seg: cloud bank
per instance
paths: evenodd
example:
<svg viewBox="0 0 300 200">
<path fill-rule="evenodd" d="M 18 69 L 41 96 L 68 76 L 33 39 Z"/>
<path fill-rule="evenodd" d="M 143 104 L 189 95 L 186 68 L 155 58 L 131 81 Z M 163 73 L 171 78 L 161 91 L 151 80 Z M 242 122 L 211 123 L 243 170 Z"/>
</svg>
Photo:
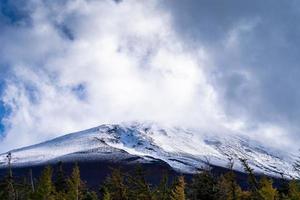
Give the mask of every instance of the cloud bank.
<svg viewBox="0 0 300 200">
<path fill-rule="evenodd" d="M 10 5 L 1 5 L 2 14 L 0 18 L 1 33 L 0 40 L 0 77 L 3 81 L 1 100 L 9 112 L 2 120 L 5 130 L 1 143 L 0 152 L 41 141 L 70 132 L 81 130 L 105 123 L 119 123 L 125 121 L 151 121 L 178 126 L 195 127 L 205 132 L 217 131 L 223 134 L 230 132 L 245 134 L 251 137 L 259 136 L 262 141 L 268 139 L 270 144 L 288 146 L 297 135 L 293 132 L 299 128 L 293 123 L 288 123 L 289 116 L 278 117 L 281 113 L 268 104 L 278 100 L 267 99 L 265 78 L 269 71 L 259 70 L 265 62 L 257 62 L 258 58 L 253 61 L 251 57 L 260 56 L 265 52 L 259 48 L 255 53 L 246 55 L 250 49 L 245 49 L 248 44 L 257 39 L 256 32 L 264 21 L 263 16 L 232 18 L 220 22 L 210 13 L 199 14 L 190 7 L 186 8 L 176 1 L 170 6 L 168 2 L 158 1 L 101 1 L 87 0 L 65 1 L 49 1 L 33 0 L 25 3 L 16 2 Z M 191 1 L 189 5 L 193 6 L 196 2 Z M 197 21 L 203 17 L 208 20 Z M 214 6 L 206 9 L 214 10 Z M 222 15 L 231 17 L 226 13 Z"/>
</svg>

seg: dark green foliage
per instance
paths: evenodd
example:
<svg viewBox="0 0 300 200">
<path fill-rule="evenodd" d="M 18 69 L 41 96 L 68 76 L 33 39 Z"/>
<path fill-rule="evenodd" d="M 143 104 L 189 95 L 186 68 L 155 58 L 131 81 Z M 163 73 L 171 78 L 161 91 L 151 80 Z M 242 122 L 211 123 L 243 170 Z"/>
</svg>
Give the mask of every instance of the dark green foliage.
<svg viewBox="0 0 300 200">
<path fill-rule="evenodd" d="M 240 159 L 241 162 L 244 167 L 245 172 L 248 174 L 248 180 L 250 187 L 253 192 L 257 192 L 259 187 L 258 181 L 257 181 L 255 176 L 253 172 L 253 170 L 248 164 L 246 159 Z"/>
<path fill-rule="evenodd" d="M 289 184 L 288 199 L 291 200 L 300 200 L 300 185 L 298 181 L 294 180 L 292 180 Z"/>
<path fill-rule="evenodd" d="M 243 192 L 239 185 L 237 183 L 235 174 L 233 170 L 234 164 L 234 160 L 233 158 L 229 158 L 229 163 L 228 167 L 230 170 L 230 171 L 219 177 L 217 187 L 219 188 L 217 189 L 218 193 L 217 196 L 219 200 L 241 200 L 245 199 L 245 200 L 250 198 L 251 193 L 245 192 Z"/>
<path fill-rule="evenodd" d="M 236 183 L 235 174 L 231 171 L 221 176 L 218 181 L 217 186 L 218 190 L 217 188 L 218 193 L 217 195 L 219 200 L 240 200 L 242 195 L 242 191 L 238 184 Z"/>
<path fill-rule="evenodd" d="M 67 181 L 65 173 L 63 170 L 63 166 L 61 161 L 60 163 L 59 161 L 56 174 L 56 178 L 54 184 L 57 192 L 66 192 L 67 186 Z"/>
<path fill-rule="evenodd" d="M 248 181 L 250 186 L 251 196 L 251 200 L 263 200 L 263 198 L 260 193 L 259 190 L 259 185 L 258 181 L 257 181 L 252 168 L 249 166 L 246 159 L 240 159 L 241 162 L 244 167 L 245 172 L 248 174 Z"/>
<path fill-rule="evenodd" d="M 9 175 L 5 177 L 4 180 L 1 181 L 0 186 L 0 199 L 14 200 L 15 198 L 15 191 L 13 177 L 10 177 Z"/>
<path fill-rule="evenodd" d="M 196 200 L 212 200 L 217 199 L 216 196 L 218 193 L 217 181 L 215 177 L 208 171 L 204 171 L 195 175 L 190 186 L 189 185 L 189 190 L 190 190 L 188 194 L 189 199 Z"/>
<path fill-rule="evenodd" d="M 103 187 L 102 194 L 103 192 L 103 200 L 111 200 L 112 198 L 110 193 L 106 187 Z"/>
<path fill-rule="evenodd" d="M 107 177 L 107 178 L 103 187 L 104 194 L 106 195 L 105 198 L 109 198 L 115 200 L 124 200 L 128 199 L 128 188 L 125 183 L 124 179 L 124 175 L 122 173 L 120 169 L 113 169 L 111 175 Z"/>
<path fill-rule="evenodd" d="M 159 184 L 154 193 L 154 199 L 165 200 L 169 200 L 170 198 L 170 188 L 168 184 L 168 175 L 166 174 L 164 174 Z"/>
<path fill-rule="evenodd" d="M 6 179 L 5 183 L 6 181 L 6 183 L 7 199 L 10 200 L 14 200 L 16 197 L 16 193 L 14 184 L 13 177 L 9 175 Z"/>
<path fill-rule="evenodd" d="M 70 177 L 67 181 L 67 192 L 66 199 L 71 200 L 81 200 L 83 196 L 82 193 L 83 188 L 83 184 L 80 177 L 80 171 L 78 165 L 76 164 L 73 169 L 72 173 Z"/>
<path fill-rule="evenodd" d="M 282 199 L 286 199 L 287 195 L 288 195 L 289 187 L 289 181 L 282 178 L 279 186 L 277 189 L 279 194 L 279 198 L 280 200 Z"/>
<path fill-rule="evenodd" d="M 148 200 L 152 200 L 154 195 L 152 191 L 151 190 L 149 183 L 148 184 L 145 177 L 146 177 L 145 171 L 141 168 L 143 167 L 139 166 L 136 169 L 135 173 L 131 176 L 128 176 L 130 188 L 131 188 L 129 191 L 129 199 Z"/>
<path fill-rule="evenodd" d="M 38 182 L 36 190 L 33 194 L 32 197 L 32 199 L 37 200 L 50 200 L 55 199 L 55 189 L 52 180 L 52 168 L 49 166 L 47 166 L 43 171 Z"/>
<path fill-rule="evenodd" d="M 93 192 L 87 191 L 86 190 L 83 194 L 82 200 L 97 200 L 98 198 L 97 193 L 96 193 L 92 191 Z"/>
<path fill-rule="evenodd" d="M 134 173 L 126 174 L 119 169 L 113 169 L 111 173 L 106 179 L 99 192 L 97 193 L 89 189 L 81 179 L 78 165 L 74 166 L 72 173 L 68 177 L 63 171 L 62 164 L 60 163 L 54 175 L 51 167 L 49 166 L 44 169 L 37 181 L 33 182 L 32 173 L 22 178 L 13 177 L 12 169 L 9 169 L 7 174 L 0 182 L 0 200 L 96 200 L 186 200 L 184 199 L 193 200 L 300 200 L 300 186 L 298 180 L 288 181 L 283 181 L 282 185 L 278 190 L 273 187 L 271 179 L 264 177 L 258 182 L 252 170 L 244 160 L 244 166 L 249 178 L 249 190 L 242 190 L 237 183 L 234 171 L 232 170 L 225 174 L 218 176 L 213 175 L 210 171 L 205 170 L 195 175 L 190 183 L 186 183 L 184 176 L 180 176 L 174 179 L 173 183 L 169 185 L 168 174 L 163 175 L 160 182 L 157 186 L 151 186 L 147 180 L 147 174 L 140 165 Z M 52 181 L 54 176 L 54 184 Z"/>
<path fill-rule="evenodd" d="M 31 196 L 33 191 L 32 192 L 32 188 L 29 181 L 28 182 L 28 178 L 23 178 L 21 182 L 20 180 L 20 183 L 16 183 L 15 185 L 16 195 L 16 199 L 21 200 L 30 199 Z"/>
<path fill-rule="evenodd" d="M 9 152 L 6 157 L 7 157 L 8 165 L 8 170 L 7 175 L 0 185 L 1 190 L 2 189 L 0 193 L 0 199 L 12 200 L 16 199 L 16 193 L 14 183 L 13 175 L 11 165 L 12 154 Z"/>
</svg>

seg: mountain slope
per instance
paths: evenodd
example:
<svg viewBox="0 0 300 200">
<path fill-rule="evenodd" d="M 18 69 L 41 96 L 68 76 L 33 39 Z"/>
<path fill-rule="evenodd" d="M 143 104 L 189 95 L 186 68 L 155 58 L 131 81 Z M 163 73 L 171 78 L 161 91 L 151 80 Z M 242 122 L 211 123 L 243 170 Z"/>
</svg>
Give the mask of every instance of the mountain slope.
<svg viewBox="0 0 300 200">
<path fill-rule="evenodd" d="M 193 173 L 202 168 L 208 167 L 210 165 L 226 167 L 228 163 L 228 159 L 231 158 L 235 161 L 234 169 L 238 171 L 244 171 L 238 159 L 243 158 L 248 160 L 250 166 L 254 168 L 255 172 L 273 176 L 283 176 L 288 178 L 299 177 L 293 166 L 296 157 L 294 155 L 274 149 L 265 147 L 257 142 L 241 136 L 227 134 L 222 136 L 215 134 L 200 134 L 195 131 L 188 130 L 180 128 L 171 128 L 159 126 L 155 124 L 129 123 L 131 124 L 113 125 L 102 125 L 98 127 L 83 131 L 70 134 L 48 141 L 35 145 L 10 151 L 12 154 L 12 162 L 13 166 L 26 166 L 42 164 L 53 163 L 60 161 L 78 161 L 91 160 L 95 161 L 100 160 L 112 162 L 143 163 L 151 162 L 159 160 L 168 164 L 175 170 L 185 173 Z M 5 167 L 7 164 L 6 154 L 0 154 L 0 167 Z"/>
</svg>

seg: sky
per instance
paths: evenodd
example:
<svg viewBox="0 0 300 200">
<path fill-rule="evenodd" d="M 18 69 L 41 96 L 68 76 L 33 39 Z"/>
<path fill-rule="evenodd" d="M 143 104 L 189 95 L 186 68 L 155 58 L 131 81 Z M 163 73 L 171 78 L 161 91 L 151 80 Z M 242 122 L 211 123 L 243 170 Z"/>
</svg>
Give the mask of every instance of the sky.
<svg viewBox="0 0 300 200">
<path fill-rule="evenodd" d="M 242 134 L 261 141 L 268 145 L 296 151 L 300 143 L 300 92 L 298 85 L 300 74 L 300 25 L 300 2 L 295 0 L 285 1 L 194 0 L 151 0 L 147 1 L 131 0 L 2 0 L 0 6 L 0 152 L 5 152 L 11 149 L 39 142 L 72 132 L 81 130 L 107 123 L 120 123 L 126 121 L 147 121 L 170 125 L 195 128 L 204 132 L 231 133 Z"/>
</svg>

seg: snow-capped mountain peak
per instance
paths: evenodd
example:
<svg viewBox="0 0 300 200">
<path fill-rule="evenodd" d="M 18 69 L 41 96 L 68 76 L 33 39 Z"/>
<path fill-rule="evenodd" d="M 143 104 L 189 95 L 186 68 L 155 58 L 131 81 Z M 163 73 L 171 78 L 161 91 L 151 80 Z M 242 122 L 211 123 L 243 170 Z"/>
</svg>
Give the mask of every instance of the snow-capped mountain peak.
<svg viewBox="0 0 300 200">
<path fill-rule="evenodd" d="M 153 123 L 127 123 L 125 124 L 110 124 L 104 125 L 83 131 L 69 134 L 38 144 L 10 151 L 12 155 L 12 166 L 25 166 L 50 163 L 61 161 L 84 160 L 106 160 L 113 162 L 125 160 L 128 161 L 130 157 L 141 158 L 134 161 L 137 162 L 145 162 L 153 160 L 160 160 L 165 162 L 170 165 L 173 169 L 186 173 L 193 173 L 204 167 L 211 165 L 224 167 L 228 166 L 229 159 L 233 159 L 234 163 L 234 170 L 243 171 L 243 168 L 239 161 L 240 158 L 246 159 L 255 172 L 273 176 L 283 176 L 289 178 L 300 177 L 294 167 L 296 156 L 276 149 L 264 146 L 258 142 L 245 137 L 230 134 L 220 135 L 211 133 L 209 134 L 200 134 L 198 131 L 179 128 L 160 126 Z M 0 154 L 0 167 L 5 167 L 7 164 L 6 154 Z"/>
</svg>

